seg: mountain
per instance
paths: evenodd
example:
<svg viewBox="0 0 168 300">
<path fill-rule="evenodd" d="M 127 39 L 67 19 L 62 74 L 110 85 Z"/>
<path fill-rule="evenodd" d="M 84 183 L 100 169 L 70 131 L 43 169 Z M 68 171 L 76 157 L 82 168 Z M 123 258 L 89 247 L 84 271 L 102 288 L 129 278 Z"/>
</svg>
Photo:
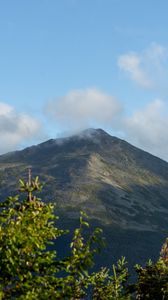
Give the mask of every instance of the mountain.
<svg viewBox="0 0 168 300">
<path fill-rule="evenodd" d="M 126 255 L 133 264 L 135 259 L 143 261 L 150 257 L 155 257 L 158 252 L 162 242 L 166 235 L 168 227 L 168 163 L 150 154 L 135 147 L 123 140 L 111 136 L 101 129 L 87 129 L 79 134 L 71 137 L 60 139 L 52 139 L 38 145 L 27 148 L 23 150 L 5 154 L 0 156 L 0 188 L 1 198 L 16 191 L 19 177 L 26 178 L 28 168 L 30 165 L 34 176 L 38 175 L 45 184 L 42 196 L 44 201 L 51 201 L 55 202 L 57 206 L 56 213 L 60 215 L 60 221 L 63 226 L 75 226 L 81 209 L 87 212 L 92 223 L 103 228 L 108 244 L 105 260 L 109 263 L 112 252 L 113 257 L 117 257 L 121 255 Z"/>
</svg>

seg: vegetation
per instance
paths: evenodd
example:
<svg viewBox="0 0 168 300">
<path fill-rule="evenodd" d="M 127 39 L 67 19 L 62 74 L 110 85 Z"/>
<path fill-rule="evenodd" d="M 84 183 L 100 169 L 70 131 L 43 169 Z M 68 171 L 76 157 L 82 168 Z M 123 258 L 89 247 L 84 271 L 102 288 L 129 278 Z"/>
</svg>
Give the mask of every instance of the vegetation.
<svg viewBox="0 0 168 300">
<path fill-rule="evenodd" d="M 101 230 L 97 228 L 89 237 L 85 238 L 85 230 L 89 225 L 85 214 L 81 212 L 79 228 L 74 229 L 74 234 L 70 246 L 70 254 L 62 259 L 58 259 L 56 251 L 50 250 L 50 245 L 55 243 L 55 240 L 68 232 L 60 229 L 55 226 L 57 217 L 54 214 L 54 208 L 52 204 L 46 204 L 34 195 L 34 191 L 40 191 L 42 187 L 37 177 L 32 180 L 30 171 L 28 183 L 20 180 L 20 196 L 8 197 L 5 201 L 0 203 L 0 299 L 4 300 L 11 299 L 27 299 L 31 300 L 42 299 L 57 299 L 64 300 L 91 299 L 95 300 L 120 299 L 124 300 L 133 299 L 168 299 L 168 249 L 166 241 L 162 248 L 159 259 L 156 263 L 150 261 L 143 267 L 136 265 L 137 279 L 134 284 L 129 284 L 129 275 L 125 258 L 121 258 L 116 265 L 112 265 L 112 271 L 106 268 L 102 268 L 97 272 L 93 272 L 91 268 L 94 266 L 94 254 L 99 251 L 103 243 L 101 236 Z M 22 193 L 27 195 L 23 198 Z"/>
</svg>

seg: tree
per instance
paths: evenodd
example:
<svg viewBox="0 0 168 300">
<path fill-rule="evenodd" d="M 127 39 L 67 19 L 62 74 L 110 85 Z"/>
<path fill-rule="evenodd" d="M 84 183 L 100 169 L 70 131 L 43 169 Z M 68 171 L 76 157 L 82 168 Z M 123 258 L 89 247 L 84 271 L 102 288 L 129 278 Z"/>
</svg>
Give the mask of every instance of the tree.
<svg viewBox="0 0 168 300">
<path fill-rule="evenodd" d="M 145 267 L 142 267 L 138 265 L 136 266 L 136 270 L 138 275 L 138 279 L 136 285 L 137 299 L 141 300 L 142 299 L 158 300 L 159 299 L 168 299 L 168 239 L 166 239 L 166 240 L 162 247 L 158 261 L 154 264 L 150 259 L 147 263 Z"/>
<path fill-rule="evenodd" d="M 110 270 L 106 268 L 102 268 L 99 272 L 95 273 L 94 280 L 93 300 L 97 300 L 99 299 L 104 300 L 108 299 L 109 300 L 128 300 L 132 299 L 128 289 L 127 288 L 128 286 L 127 281 L 129 277 L 128 269 L 127 268 L 127 264 L 124 257 L 122 257 L 117 263 L 117 265 L 113 265 L 112 268 L 112 275 L 110 275 Z"/>
<path fill-rule="evenodd" d="M 90 225 L 83 219 L 86 217 L 82 212 L 80 219 L 80 226 L 74 232 L 74 236 L 71 245 L 71 254 L 62 260 L 57 260 L 56 252 L 47 250 L 47 246 L 54 243 L 56 239 L 66 232 L 55 227 L 55 222 L 57 218 L 54 214 L 54 208 L 52 204 L 46 204 L 34 196 L 34 192 L 42 190 L 42 186 L 39 182 L 38 177 L 31 179 L 31 174 L 29 171 L 29 179 L 27 183 L 20 179 L 20 193 L 26 193 L 27 195 L 24 199 L 21 196 L 9 197 L 5 201 L 0 203 L 0 299 L 67 299 L 78 298 L 85 294 L 84 290 L 91 284 L 91 280 L 87 270 L 93 265 L 93 256 L 96 251 L 95 244 L 99 244 L 99 235 L 102 230 L 96 229 L 92 235 L 85 241 L 82 235 L 84 226 L 85 227 Z"/>
<path fill-rule="evenodd" d="M 27 192 L 27 198 L 22 200 L 20 196 L 12 197 L 8 197 L 6 201 L 0 203 L 0 291 L 1 299 L 10 299 L 14 298 L 21 299 L 37 299 L 37 296 L 44 300 L 50 288 L 51 292 L 55 293 L 52 289 L 52 281 L 55 280 L 54 274 L 59 270 L 55 262 L 56 260 L 56 251 L 47 251 L 47 245 L 51 243 L 52 240 L 57 238 L 64 233 L 63 231 L 58 229 L 54 225 L 55 218 L 53 212 L 53 206 L 50 204 L 45 204 L 39 199 L 34 196 L 32 192 L 41 190 L 42 186 L 39 181 L 37 176 L 33 181 L 29 175 L 29 180 L 27 183 L 21 180 L 20 181 L 20 192 Z"/>
</svg>

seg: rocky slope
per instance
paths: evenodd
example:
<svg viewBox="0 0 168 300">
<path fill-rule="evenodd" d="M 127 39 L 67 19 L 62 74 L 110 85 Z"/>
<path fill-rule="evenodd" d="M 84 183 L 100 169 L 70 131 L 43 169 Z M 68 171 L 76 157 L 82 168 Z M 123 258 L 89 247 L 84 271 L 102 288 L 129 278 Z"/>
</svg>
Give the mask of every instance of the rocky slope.
<svg viewBox="0 0 168 300">
<path fill-rule="evenodd" d="M 138 254 L 143 256 L 144 251 L 150 252 L 150 245 L 155 245 L 163 239 L 167 232 L 168 226 L 168 163 L 141 150 L 120 139 L 111 136 L 102 130 L 87 129 L 79 135 L 61 139 L 53 139 L 38 145 L 27 148 L 21 151 L 14 152 L 0 156 L 0 187 L 1 197 L 8 195 L 17 189 L 17 184 L 20 177 L 26 178 L 28 166 L 32 166 L 33 175 L 39 175 L 40 179 L 45 182 L 44 190 L 42 196 L 45 201 L 54 201 L 57 205 L 57 213 L 62 216 L 66 216 L 66 223 L 71 224 L 75 221 L 78 216 L 81 209 L 86 211 L 94 223 L 98 224 L 104 228 L 107 239 L 114 239 L 117 254 L 129 254 L 129 243 L 131 250 L 138 236 L 136 249 Z M 125 239 L 125 233 L 129 238 Z M 122 243 L 122 249 L 119 248 Z M 125 243 L 128 245 L 124 248 Z"/>
</svg>

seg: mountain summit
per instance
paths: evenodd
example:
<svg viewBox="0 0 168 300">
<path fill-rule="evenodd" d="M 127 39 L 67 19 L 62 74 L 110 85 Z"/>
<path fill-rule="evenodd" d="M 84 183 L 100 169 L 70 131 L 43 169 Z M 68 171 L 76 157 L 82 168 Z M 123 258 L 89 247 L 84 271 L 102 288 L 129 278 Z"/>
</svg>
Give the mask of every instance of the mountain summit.
<svg viewBox="0 0 168 300">
<path fill-rule="evenodd" d="M 123 140 L 111 136 L 101 129 L 87 129 L 80 133 L 67 138 L 57 139 L 52 139 L 38 145 L 27 148 L 21 151 L 14 152 L 0 157 L 0 172 L 3 183 L 2 194 L 7 188 L 7 180 L 9 181 L 12 188 L 17 176 L 21 177 L 25 175 L 28 166 L 32 166 L 33 174 L 38 174 L 46 184 L 45 189 L 45 193 L 48 198 L 57 203 L 58 207 L 63 210 L 74 216 L 81 209 L 86 210 L 91 217 L 98 220 L 103 223 L 112 224 L 125 228 L 136 228 L 139 230 L 156 230 L 161 227 L 167 228 L 168 222 L 168 163 L 154 156 L 131 145 Z"/>
<path fill-rule="evenodd" d="M 115 248 L 118 253 L 124 254 L 124 249 L 132 254 L 132 243 L 136 243 L 136 252 L 141 254 L 151 252 L 150 246 L 153 242 L 158 252 L 155 241 L 159 240 L 166 235 L 168 227 L 168 163 L 150 154 L 135 147 L 123 140 L 111 136 L 101 129 L 88 129 L 80 133 L 66 138 L 56 139 L 52 139 L 38 145 L 27 148 L 23 150 L 10 153 L 0 156 L 0 173 L 1 197 L 8 195 L 17 189 L 17 182 L 20 177 L 26 178 L 28 166 L 32 166 L 32 171 L 34 176 L 38 175 L 45 184 L 42 198 L 46 201 L 53 201 L 57 207 L 57 213 L 64 216 L 64 223 L 65 220 L 71 224 L 78 218 L 80 209 L 86 211 L 91 219 L 99 225 L 104 227 L 105 234 L 108 238 L 112 238 L 116 245 L 123 245 L 122 252 L 120 248 Z M 126 232 L 129 233 L 129 238 L 124 237 Z M 128 248 L 123 248 L 126 242 Z"/>
</svg>

